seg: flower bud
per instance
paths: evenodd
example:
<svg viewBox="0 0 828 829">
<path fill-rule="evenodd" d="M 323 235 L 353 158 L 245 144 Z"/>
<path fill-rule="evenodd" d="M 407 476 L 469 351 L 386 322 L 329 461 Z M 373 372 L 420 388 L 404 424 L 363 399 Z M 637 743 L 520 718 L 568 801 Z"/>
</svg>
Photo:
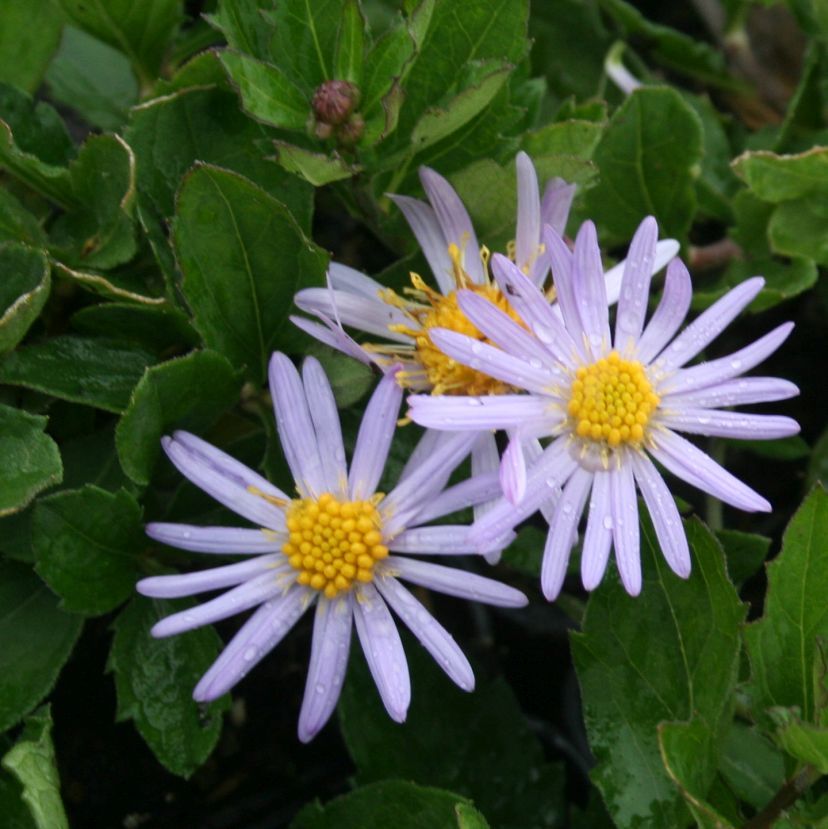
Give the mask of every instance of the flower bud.
<svg viewBox="0 0 828 829">
<path fill-rule="evenodd" d="M 331 80 L 323 83 L 315 91 L 312 102 L 313 111 L 317 122 L 330 125 L 341 125 L 347 121 L 359 103 L 360 97 L 359 89 L 351 82 L 339 80 Z"/>
</svg>

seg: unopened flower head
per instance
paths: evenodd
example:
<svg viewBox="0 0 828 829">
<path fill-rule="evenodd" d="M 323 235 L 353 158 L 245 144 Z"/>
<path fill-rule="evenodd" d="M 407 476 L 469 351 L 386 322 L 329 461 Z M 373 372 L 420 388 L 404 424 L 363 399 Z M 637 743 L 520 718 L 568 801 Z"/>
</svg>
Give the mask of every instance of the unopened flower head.
<svg viewBox="0 0 828 829">
<path fill-rule="evenodd" d="M 553 228 L 545 232 L 558 299 L 556 309 L 520 270 L 502 256 L 493 260 L 494 274 L 526 328 L 477 295 L 460 291 L 458 302 L 470 319 L 496 345 L 488 345 L 446 329 L 432 331 L 434 343 L 456 361 L 475 366 L 526 394 L 456 398 L 410 397 L 412 419 L 425 426 L 449 430 L 506 428 L 512 436 L 500 466 L 505 496 L 475 524 L 471 535 L 483 544 L 541 508 L 550 525 L 542 566 L 542 588 L 550 600 L 560 591 L 581 516 L 590 501 L 581 559 L 582 581 L 588 590 L 600 583 L 612 546 L 623 585 L 633 596 L 641 590 L 637 488 L 642 495 L 667 562 L 678 575 L 686 578 L 691 568 L 688 546 L 674 500 L 650 457 L 683 480 L 730 505 L 749 511 L 768 511 L 769 503 L 677 432 L 725 438 L 770 439 L 796 434 L 799 425 L 789 417 L 732 412 L 722 407 L 781 400 L 798 394 L 796 386 L 783 379 L 741 376 L 774 352 L 790 333 L 793 324 L 784 324 L 734 354 L 686 368 L 759 293 L 765 281 L 757 276 L 733 288 L 676 336 L 691 303 L 691 277 L 677 258 L 668 267 L 663 296 L 651 319 L 645 324 L 657 232 L 656 220 L 647 218 L 635 234 L 625 265 L 614 329 L 611 335 L 606 288 L 594 225 L 585 222 L 571 251 Z M 541 457 L 528 465 L 522 446 L 530 437 L 552 437 Z"/>
<path fill-rule="evenodd" d="M 410 697 L 409 671 L 390 607 L 459 686 L 470 691 L 475 683 L 470 664 L 450 635 L 403 585 L 401 579 L 451 595 L 508 607 L 523 606 L 526 597 L 512 588 L 473 573 L 411 558 L 412 554 L 444 556 L 480 552 L 468 539 L 468 526 L 444 524 L 426 526 L 429 521 L 493 497 L 499 489 L 497 474 L 489 472 L 447 488 L 448 477 L 470 452 L 476 435 L 426 432 L 388 495 L 377 491 L 395 429 L 402 393 L 392 370 L 382 379 L 366 408 L 351 462 L 347 467 L 339 419 L 330 385 L 318 361 L 306 359 L 301 377 L 287 357 L 275 353 L 270 364 L 270 385 L 282 447 L 297 486 L 297 497 L 290 497 L 253 471 L 203 440 L 182 431 L 163 440 L 165 452 L 179 471 L 216 500 L 254 524 L 253 528 L 203 527 L 164 523 L 148 524 L 147 533 L 157 541 L 198 553 L 243 556 L 240 562 L 185 575 L 167 575 L 142 579 L 137 589 L 146 596 L 172 598 L 231 588 L 217 597 L 162 620 L 152 629 L 155 636 L 173 635 L 257 607 L 195 688 L 194 699 L 208 702 L 229 690 L 285 636 L 310 605 L 316 605 L 313 640 L 305 694 L 299 720 L 299 736 L 304 742 L 312 738 L 330 717 L 344 680 L 353 623 L 387 711 L 397 722 L 405 719 Z M 508 532 L 494 547 L 504 547 L 512 535 Z"/>
</svg>

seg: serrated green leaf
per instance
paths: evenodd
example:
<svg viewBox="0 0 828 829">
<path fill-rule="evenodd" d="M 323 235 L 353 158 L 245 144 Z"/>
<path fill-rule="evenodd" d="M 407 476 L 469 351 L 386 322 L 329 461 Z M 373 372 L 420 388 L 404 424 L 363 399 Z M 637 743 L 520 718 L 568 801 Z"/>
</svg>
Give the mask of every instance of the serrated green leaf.
<svg viewBox="0 0 828 829">
<path fill-rule="evenodd" d="M 166 50 L 182 16 L 181 0 L 95 0 L 58 0 L 67 15 L 76 25 L 113 47 L 123 52 L 130 60 L 141 82 L 146 85 L 153 80 L 159 72 Z"/>
<path fill-rule="evenodd" d="M 5 0 L 0 6 L 0 83 L 7 83 L 30 93 L 34 92 L 40 83 L 52 57 L 59 44 L 63 22 L 62 16 L 58 14 L 51 0 Z"/>
<path fill-rule="evenodd" d="M 42 102 L 36 103 L 21 91 L 4 84 L 0 84 L 0 165 L 16 178 L 63 207 L 75 206 L 70 179 L 66 166 L 73 154 L 73 146 L 62 120 L 51 106 Z"/>
<path fill-rule="evenodd" d="M 244 109 L 249 115 L 266 124 L 286 129 L 305 130 L 311 115 L 310 103 L 305 94 L 275 65 L 256 60 L 245 55 L 225 50 L 220 53 L 220 59 L 230 78 L 239 91 Z"/>
<path fill-rule="evenodd" d="M 334 79 L 345 80 L 360 86 L 362 78 L 365 42 L 365 23 L 358 0 L 345 0 L 337 38 L 334 59 Z"/>
<path fill-rule="evenodd" d="M 38 221 L 19 201 L 12 193 L 4 189 L 0 189 L 0 241 L 18 241 L 36 247 L 45 247 L 45 236 Z"/>
<path fill-rule="evenodd" d="M 768 227 L 768 234 L 772 250 L 778 253 L 794 257 L 806 257 L 822 264 L 828 263 L 828 239 L 826 239 L 825 228 L 828 221 L 828 207 L 826 207 L 827 190 L 811 196 L 783 203 L 777 206 L 772 215 Z"/>
<path fill-rule="evenodd" d="M 340 797 L 323 806 L 317 802 L 306 806 L 291 824 L 290 829 L 385 829 L 392 826 L 396 829 L 476 829 L 486 829 L 488 825 L 485 820 L 464 798 L 451 792 L 399 780 L 388 780 L 367 785 Z"/>
<path fill-rule="evenodd" d="M 266 21 L 260 0 L 221 0 L 215 13 L 205 16 L 208 22 L 223 33 L 229 46 L 251 55 L 256 58 L 266 60 L 270 57 L 268 45 L 272 34 L 272 25 Z"/>
<path fill-rule="evenodd" d="M 303 148 L 281 141 L 275 141 L 276 153 L 275 159 L 285 170 L 301 177 L 317 188 L 333 182 L 349 178 L 361 171 L 361 167 L 349 163 L 337 154 L 327 155 L 312 152 Z"/>
<path fill-rule="evenodd" d="M 686 582 L 675 576 L 665 563 L 649 523 L 643 526 L 641 549 L 644 580 L 640 597 L 630 598 L 616 579 L 607 580 L 590 596 L 582 632 L 571 637 L 574 660 L 582 690 L 586 727 L 598 766 L 591 772 L 618 827 L 646 825 L 684 826 L 685 806 L 662 761 L 657 728 L 662 721 L 686 723 L 693 740 L 683 740 L 682 765 L 693 765 L 693 793 L 703 797 L 714 776 L 717 764 L 711 746 L 716 746 L 730 720 L 731 697 L 736 681 L 740 646 L 739 628 L 746 612 L 726 574 L 721 548 L 707 529 L 696 520 L 685 525 L 693 555 L 693 571 Z"/>
<path fill-rule="evenodd" d="M 134 274 L 112 271 L 105 274 L 89 271 L 73 269 L 59 262 L 53 260 L 54 275 L 70 282 L 86 290 L 112 300 L 133 302 L 143 306 L 155 307 L 162 306 L 166 301 L 163 296 L 154 295 L 153 288 Z"/>
<path fill-rule="evenodd" d="M 2 766 L 16 777 L 22 786 L 22 798 L 29 810 L 37 829 L 70 829 L 60 794 L 60 782 L 54 747 L 51 736 L 52 722 L 51 712 L 48 706 L 28 716 L 23 733 L 13 748 L 2 757 Z"/>
<path fill-rule="evenodd" d="M 745 152 L 733 161 L 732 166 L 737 175 L 744 180 L 755 195 L 768 202 L 778 203 L 824 192 L 828 186 L 828 147 L 815 147 L 803 153 L 792 155 L 780 155 L 767 151 L 753 151 Z"/>
<path fill-rule="evenodd" d="M 361 784 L 397 777 L 449 789 L 471 798 L 498 829 L 536 829 L 559 826 L 563 813 L 560 769 L 545 762 L 540 744 L 532 734 L 511 691 L 503 681 L 481 682 L 471 697 L 456 689 L 422 649 L 413 644 L 407 653 L 415 693 L 404 725 L 392 723 L 384 713 L 363 659 L 352 659 L 339 707 L 343 735 L 358 772 L 356 777 Z"/>
<path fill-rule="evenodd" d="M 696 208 L 694 169 L 702 157 L 702 129 L 699 117 L 674 89 L 643 86 L 631 94 L 613 115 L 593 155 L 600 177 L 598 184 L 588 192 L 586 199 L 588 214 L 612 234 L 626 240 L 631 237 L 644 215 L 651 214 L 658 219 L 665 235 L 683 237 L 688 230 Z"/>
<path fill-rule="evenodd" d="M 139 348 L 126 346 L 112 340 L 63 336 L 52 338 L 41 343 L 20 348 L 0 359 L 0 382 L 32 389 L 66 400 L 92 406 L 116 413 L 123 411 L 128 404 L 131 391 L 143 374 L 144 370 L 155 361 L 153 355 Z"/>
<path fill-rule="evenodd" d="M 531 156 L 565 155 L 586 159 L 590 159 L 606 125 L 599 121 L 591 121 L 579 119 L 570 119 L 548 124 L 539 129 L 526 133 L 523 138 L 522 148 Z"/>
<path fill-rule="evenodd" d="M 786 708 L 798 706 L 805 721 L 811 721 L 815 712 L 812 673 L 817 636 L 828 636 L 828 616 L 823 598 L 828 592 L 828 558 L 824 554 L 824 540 L 828 531 L 828 495 L 821 486 L 816 486 L 801 505 L 786 529 L 780 554 L 767 566 L 768 589 L 763 617 L 748 626 L 744 634 L 752 670 L 752 694 L 757 716 L 774 705 Z"/>
<path fill-rule="evenodd" d="M 145 541 L 140 508 L 136 500 L 123 489 L 113 494 L 90 484 L 80 489 L 60 492 L 39 500 L 35 506 L 32 529 L 32 543 L 37 563 L 36 571 L 60 598 L 62 609 L 86 616 L 101 615 L 115 608 L 131 595 L 137 575 L 137 556 Z"/>
<path fill-rule="evenodd" d="M 49 264 L 43 253 L 17 244 L 0 245 L 0 271 L 3 275 L 3 280 L 0 284 L 0 353 L 11 350 L 21 340 L 40 313 L 49 295 L 51 285 Z"/>
<path fill-rule="evenodd" d="M 148 484 L 155 464 L 161 453 L 160 437 L 176 428 L 182 428 L 198 432 L 208 427 L 220 414 L 237 403 L 241 386 L 241 379 L 224 357 L 212 351 L 196 351 L 185 356 L 148 368 L 133 392 L 129 405 L 118 424 L 116 431 L 116 444 L 121 465 L 131 479 L 140 484 Z"/>
<path fill-rule="evenodd" d="M 174 231 L 174 243 L 184 279 L 182 290 L 193 312 L 193 323 L 204 339 L 205 344 L 226 356 L 235 368 L 246 367 L 249 376 L 257 382 L 263 382 L 272 350 L 290 345 L 290 338 L 285 332 L 295 290 L 307 285 L 322 284 L 327 263 L 327 256 L 308 239 L 285 207 L 251 182 L 232 172 L 205 165 L 199 167 L 186 178 L 179 192 Z"/>
<path fill-rule="evenodd" d="M 4 469 L 0 480 L 0 516 L 8 515 L 24 508 L 42 490 L 61 481 L 63 472 L 59 450 L 53 440 L 44 432 L 48 418 L 36 416 L 15 408 L 0 405 L 0 468 Z"/>
<path fill-rule="evenodd" d="M 175 774 L 188 778 L 206 759 L 215 747 L 221 732 L 221 712 L 230 705 L 226 696 L 201 709 L 192 699 L 192 688 L 217 656 L 220 640 L 212 627 L 202 628 L 166 639 L 153 639 L 150 628 L 163 617 L 184 606 L 181 602 L 154 601 L 137 596 L 118 616 L 113 625 L 114 637 L 107 668 L 114 674 L 117 694 L 117 720 L 132 719 L 141 735 L 162 764 Z"/>
<path fill-rule="evenodd" d="M 30 567 L 14 562 L 0 561 L 0 688 L 0 731 L 4 731 L 17 723 L 50 692 L 80 633 L 83 622 L 80 617 L 65 613 L 58 608 L 56 597 L 32 572 Z"/>
<path fill-rule="evenodd" d="M 414 126 L 411 135 L 413 150 L 417 152 L 430 146 L 455 132 L 477 115 L 488 105 L 506 81 L 513 68 L 511 65 L 496 61 L 487 61 L 476 73 L 476 81 L 456 94 L 448 103 L 426 110 Z"/>
<path fill-rule="evenodd" d="M 76 111 L 90 124 L 105 130 L 116 130 L 126 121 L 129 108 L 138 100 L 138 85 L 128 60 L 123 53 L 81 30 L 73 26 L 65 26 L 59 50 L 49 68 L 45 78 L 52 98 Z"/>
<path fill-rule="evenodd" d="M 50 245 L 52 253 L 68 266 L 97 269 L 108 269 L 129 261 L 137 251 L 132 214 L 135 197 L 135 157 L 129 145 L 117 135 L 93 135 L 86 140 L 69 169 L 73 198 L 79 207 L 58 218 L 50 230 Z"/>
</svg>

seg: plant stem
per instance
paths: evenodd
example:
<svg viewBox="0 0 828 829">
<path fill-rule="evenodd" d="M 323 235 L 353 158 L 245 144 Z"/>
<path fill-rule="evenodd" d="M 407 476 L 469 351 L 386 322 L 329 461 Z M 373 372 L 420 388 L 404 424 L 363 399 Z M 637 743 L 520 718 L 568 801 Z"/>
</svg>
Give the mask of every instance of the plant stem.
<svg viewBox="0 0 828 829">
<path fill-rule="evenodd" d="M 807 765 L 783 785 L 769 803 L 756 815 L 743 825 L 742 829 L 770 829 L 782 812 L 794 804 L 805 791 L 821 777 L 821 773 L 811 765 Z"/>
</svg>

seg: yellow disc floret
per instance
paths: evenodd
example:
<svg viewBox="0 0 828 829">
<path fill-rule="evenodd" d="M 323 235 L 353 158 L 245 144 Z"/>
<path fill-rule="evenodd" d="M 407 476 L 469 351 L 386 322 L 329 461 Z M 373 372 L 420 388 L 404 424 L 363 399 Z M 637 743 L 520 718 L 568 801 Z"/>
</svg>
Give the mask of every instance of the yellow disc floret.
<svg viewBox="0 0 828 829">
<path fill-rule="evenodd" d="M 579 368 L 572 384 L 568 412 L 573 422 L 573 427 L 579 437 L 614 448 L 625 443 L 639 444 L 644 438 L 645 430 L 660 399 L 654 391 L 641 363 L 621 358 L 614 350 L 607 356 L 588 366 Z"/>
<path fill-rule="evenodd" d="M 388 556 L 388 548 L 382 543 L 381 520 L 376 505 L 381 495 L 367 501 L 342 501 L 329 493 L 324 493 L 317 499 L 307 498 L 292 500 L 285 513 L 289 538 L 281 550 L 298 573 L 297 582 L 324 593 L 329 599 L 350 589 L 355 581 L 366 583 L 373 579 L 375 563 Z"/>
</svg>

